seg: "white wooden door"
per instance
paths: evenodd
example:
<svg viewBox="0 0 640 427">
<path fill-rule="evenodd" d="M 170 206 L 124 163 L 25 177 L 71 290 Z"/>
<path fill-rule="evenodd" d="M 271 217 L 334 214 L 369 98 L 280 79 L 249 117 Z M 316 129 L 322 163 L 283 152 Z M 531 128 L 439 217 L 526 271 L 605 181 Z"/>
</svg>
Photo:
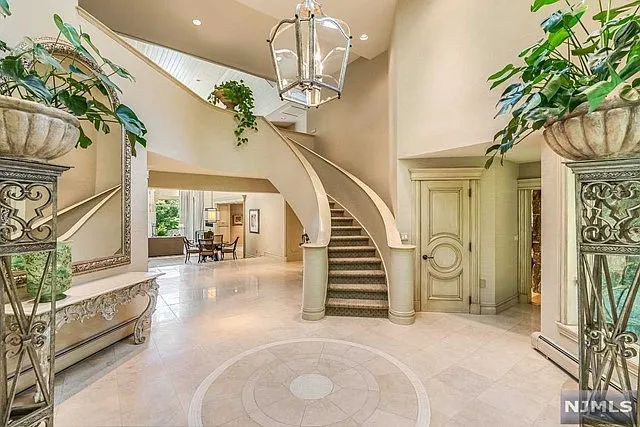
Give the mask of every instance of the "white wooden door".
<svg viewBox="0 0 640 427">
<path fill-rule="evenodd" d="M 470 288 L 469 284 L 470 262 L 470 181 L 422 181 L 421 186 L 421 254 L 422 270 L 421 299 L 422 309 L 426 311 L 451 312 L 461 312 L 468 313 L 470 309 Z"/>
</svg>

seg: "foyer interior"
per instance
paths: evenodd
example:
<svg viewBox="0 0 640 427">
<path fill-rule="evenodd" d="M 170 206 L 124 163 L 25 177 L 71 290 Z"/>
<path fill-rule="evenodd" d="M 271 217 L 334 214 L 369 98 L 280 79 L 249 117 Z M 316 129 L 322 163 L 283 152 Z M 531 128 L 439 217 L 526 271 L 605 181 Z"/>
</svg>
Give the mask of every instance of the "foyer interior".
<svg viewBox="0 0 640 427">
<path fill-rule="evenodd" d="M 124 83 L 116 99 L 134 108 L 148 128 L 148 145 L 133 156 L 123 131 L 98 136 L 91 123 L 85 125 L 97 143 L 58 159 L 72 170 L 60 179 L 59 240 L 73 247 L 73 285 L 57 304 L 61 319 L 56 333 L 55 426 L 206 426 L 463 427 L 560 426 L 561 392 L 578 388 L 578 305 L 575 182 L 572 173 L 536 132 L 490 168 L 484 168 L 493 135 L 504 123 L 494 119 L 497 94 L 490 92 L 486 80 L 498 65 L 513 58 L 516 47 L 539 37 L 539 16 L 530 13 L 529 2 L 460 2 L 412 0 L 325 0 L 323 9 L 350 22 L 353 36 L 345 86 L 338 99 L 310 110 L 280 96 L 266 38 L 279 19 L 293 14 L 297 0 L 249 0 L 162 2 L 150 0 L 59 0 L 52 2 L 13 0 L 13 13 L 0 28 L 0 39 L 18 46 L 25 31 L 39 40 L 58 34 L 51 18 L 56 12 L 88 33 L 102 52 L 137 77 Z M 238 142 L 236 113 L 208 101 L 214 86 L 230 80 L 244 83 L 254 93 L 257 130 L 250 130 L 245 143 Z M 28 368 L 17 386 L 23 394 L 34 390 L 34 374 Z M 217 243 L 225 258 L 201 255 Z M 22 286 L 25 304 L 33 299 Z M 500 26 L 486 16 L 502 17 Z"/>
</svg>

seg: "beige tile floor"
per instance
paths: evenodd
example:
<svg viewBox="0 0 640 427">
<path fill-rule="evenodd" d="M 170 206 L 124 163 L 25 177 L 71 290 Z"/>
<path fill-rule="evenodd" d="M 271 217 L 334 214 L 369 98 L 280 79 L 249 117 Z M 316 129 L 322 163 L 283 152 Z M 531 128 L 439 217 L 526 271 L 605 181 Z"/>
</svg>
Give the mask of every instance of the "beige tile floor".
<svg viewBox="0 0 640 427">
<path fill-rule="evenodd" d="M 530 333 L 539 328 L 539 307 L 517 306 L 497 316 L 481 316 L 421 313 L 413 326 L 396 326 L 383 319 L 328 317 L 316 323 L 300 320 L 301 265 L 264 259 L 251 259 L 220 263 L 161 265 L 160 294 L 150 342 L 136 347 L 130 339 L 118 343 L 57 375 L 56 426 L 188 426 L 190 416 L 199 415 L 204 425 L 244 426 L 331 425 L 403 426 L 416 425 L 420 394 L 411 381 L 412 376 L 425 387 L 430 404 L 431 426 L 559 426 L 559 390 L 574 381 L 530 347 Z M 295 393 L 312 393 L 308 401 Z"/>
</svg>

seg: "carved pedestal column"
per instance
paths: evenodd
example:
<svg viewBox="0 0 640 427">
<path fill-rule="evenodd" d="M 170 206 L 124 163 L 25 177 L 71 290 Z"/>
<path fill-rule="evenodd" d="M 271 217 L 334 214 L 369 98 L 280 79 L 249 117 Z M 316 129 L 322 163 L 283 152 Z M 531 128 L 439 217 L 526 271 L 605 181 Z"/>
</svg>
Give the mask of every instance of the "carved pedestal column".
<svg viewBox="0 0 640 427">
<path fill-rule="evenodd" d="M 624 408 L 617 415 L 612 411 L 588 410 L 581 415 L 581 425 L 640 425 L 640 414 L 637 403 L 638 381 L 636 369 L 640 361 L 638 355 L 638 337 L 640 333 L 640 300 L 637 295 L 640 288 L 640 159 L 611 160 L 574 162 L 567 164 L 576 174 L 576 207 L 578 254 L 579 300 L 579 347 L 580 389 L 590 391 L 587 395 L 590 401 L 609 401 L 615 393 L 622 392 L 622 399 L 636 403 L 633 409 L 625 413 Z"/>
<path fill-rule="evenodd" d="M 53 425 L 55 331 L 53 327 L 55 316 L 55 294 L 57 183 L 59 175 L 68 168 L 37 162 L 0 157 L 0 285 L 2 289 L 0 293 L 0 426 L 20 427 L 38 425 Z M 21 301 L 11 266 L 11 256 L 38 251 L 48 254 L 34 302 L 25 305 Z M 36 377 L 36 387 L 23 393 L 16 393 L 20 374 L 31 369 Z M 52 288 L 51 302 L 39 304 L 40 297 L 47 286 Z M 9 322 L 9 317 L 15 320 Z"/>
</svg>

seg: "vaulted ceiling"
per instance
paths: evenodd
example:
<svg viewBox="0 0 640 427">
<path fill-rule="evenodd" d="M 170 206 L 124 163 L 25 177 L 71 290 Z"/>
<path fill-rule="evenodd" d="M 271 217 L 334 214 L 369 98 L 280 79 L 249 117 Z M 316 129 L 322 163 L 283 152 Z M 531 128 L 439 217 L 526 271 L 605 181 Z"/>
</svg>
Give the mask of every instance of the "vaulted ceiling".
<svg viewBox="0 0 640 427">
<path fill-rule="evenodd" d="M 305 118 L 306 110 L 280 99 L 274 82 L 204 60 L 161 46 L 129 38 L 125 36 L 124 40 L 130 44 L 190 89 L 203 98 L 207 99 L 214 86 L 230 80 L 242 81 L 252 89 L 255 101 L 255 113 L 260 116 L 264 116 L 272 122 L 287 126 Z"/>
<path fill-rule="evenodd" d="M 159 0 L 79 0 L 79 5 L 116 32 L 186 53 L 259 76 L 274 79 L 274 73 L 266 41 L 272 29 L 281 19 L 293 17 L 298 0 L 183 0 L 179 1 Z M 326 15 L 341 19 L 350 25 L 353 37 L 353 57 L 363 56 L 370 59 L 387 50 L 389 46 L 397 0 L 323 0 L 322 5 Z M 362 34 L 367 34 L 370 40 L 362 41 L 358 38 Z M 191 22 L 195 19 L 201 20 L 202 26 L 196 26 Z"/>
</svg>

